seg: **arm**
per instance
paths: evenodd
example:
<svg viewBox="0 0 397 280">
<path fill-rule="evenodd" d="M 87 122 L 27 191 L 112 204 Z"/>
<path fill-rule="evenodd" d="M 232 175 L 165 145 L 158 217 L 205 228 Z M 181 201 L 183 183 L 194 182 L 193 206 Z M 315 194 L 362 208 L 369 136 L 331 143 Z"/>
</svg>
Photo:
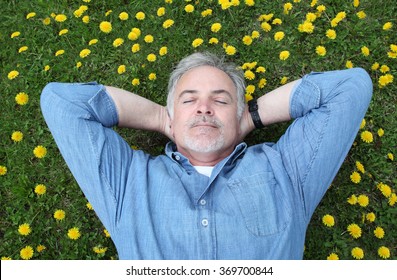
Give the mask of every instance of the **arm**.
<svg viewBox="0 0 397 280">
<path fill-rule="evenodd" d="M 290 111 L 290 101 L 291 93 L 295 86 L 301 81 L 300 79 L 288 83 L 282 86 L 277 88 L 266 94 L 257 99 L 258 105 L 258 111 L 263 124 L 266 126 L 275 123 L 287 121 L 291 120 Z M 243 138 L 253 130 L 255 129 L 255 127 L 249 112 L 248 111 L 248 107 L 247 105 L 242 118 L 241 124 L 242 134 Z"/>
<path fill-rule="evenodd" d="M 104 86 L 107 92 L 113 100 L 117 109 L 119 119 L 118 126 L 123 127 L 155 131 L 162 133 L 172 139 L 172 138 L 169 132 L 169 118 L 165 107 L 151 101 L 140 96 L 122 89 L 109 86 Z"/>
</svg>

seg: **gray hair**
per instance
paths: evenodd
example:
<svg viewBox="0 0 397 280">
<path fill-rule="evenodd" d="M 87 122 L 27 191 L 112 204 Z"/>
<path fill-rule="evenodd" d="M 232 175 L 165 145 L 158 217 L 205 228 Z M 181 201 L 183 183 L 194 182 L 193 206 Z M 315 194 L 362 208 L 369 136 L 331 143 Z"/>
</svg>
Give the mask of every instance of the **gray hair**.
<svg viewBox="0 0 397 280">
<path fill-rule="evenodd" d="M 240 121 L 245 107 L 245 85 L 244 74 L 242 70 L 237 68 L 234 64 L 225 62 L 223 58 L 218 57 L 211 53 L 205 52 L 207 53 L 195 53 L 188 56 L 182 59 L 171 74 L 168 85 L 167 110 L 169 115 L 172 120 L 174 112 L 174 98 L 176 85 L 180 78 L 188 71 L 194 68 L 201 66 L 211 66 L 216 68 L 226 73 L 230 78 L 234 84 L 236 88 L 237 96 L 237 116 Z"/>
</svg>

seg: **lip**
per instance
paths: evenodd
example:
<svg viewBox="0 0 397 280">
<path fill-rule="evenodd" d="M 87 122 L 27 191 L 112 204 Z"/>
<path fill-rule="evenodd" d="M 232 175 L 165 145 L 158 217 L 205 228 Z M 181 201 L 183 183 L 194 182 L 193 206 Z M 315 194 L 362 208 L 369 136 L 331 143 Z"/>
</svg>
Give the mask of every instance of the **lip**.
<svg viewBox="0 0 397 280">
<path fill-rule="evenodd" d="M 192 127 L 211 127 L 216 128 L 218 127 L 213 124 L 209 123 L 199 123 L 197 124 L 196 124 Z"/>
</svg>

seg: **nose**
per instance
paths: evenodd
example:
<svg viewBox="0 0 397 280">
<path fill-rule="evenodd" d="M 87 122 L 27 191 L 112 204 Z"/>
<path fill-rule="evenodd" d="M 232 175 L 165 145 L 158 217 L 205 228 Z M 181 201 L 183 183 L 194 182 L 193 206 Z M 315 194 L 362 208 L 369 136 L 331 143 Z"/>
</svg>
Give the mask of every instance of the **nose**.
<svg viewBox="0 0 397 280">
<path fill-rule="evenodd" d="M 214 112 L 213 111 L 208 101 L 203 101 L 202 103 L 201 101 L 197 108 L 196 114 L 199 115 L 205 115 L 212 116 Z"/>
</svg>

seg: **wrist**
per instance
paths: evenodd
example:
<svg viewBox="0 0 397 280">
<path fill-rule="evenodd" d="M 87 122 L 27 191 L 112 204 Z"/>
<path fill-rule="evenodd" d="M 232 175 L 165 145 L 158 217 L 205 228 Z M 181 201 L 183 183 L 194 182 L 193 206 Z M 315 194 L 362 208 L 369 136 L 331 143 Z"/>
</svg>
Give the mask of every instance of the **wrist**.
<svg viewBox="0 0 397 280">
<path fill-rule="evenodd" d="M 255 128 L 258 129 L 260 129 L 264 127 L 264 126 L 259 114 L 259 109 L 256 97 L 248 102 L 248 110 L 250 114 L 251 118 Z"/>
</svg>

